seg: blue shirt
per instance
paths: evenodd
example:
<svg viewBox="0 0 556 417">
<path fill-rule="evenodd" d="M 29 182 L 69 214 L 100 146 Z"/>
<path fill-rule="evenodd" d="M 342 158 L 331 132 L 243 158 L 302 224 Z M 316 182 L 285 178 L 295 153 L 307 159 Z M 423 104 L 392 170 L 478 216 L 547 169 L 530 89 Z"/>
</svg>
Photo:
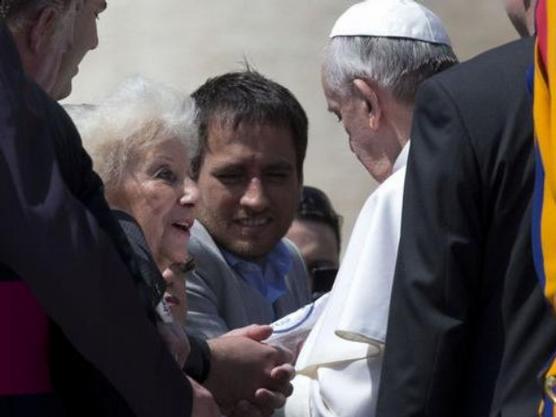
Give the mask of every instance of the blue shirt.
<svg viewBox="0 0 556 417">
<path fill-rule="evenodd" d="M 258 263 L 246 260 L 236 256 L 227 251 L 221 249 L 223 256 L 228 264 L 248 285 L 259 291 L 268 302 L 272 304 L 280 297 L 287 292 L 285 277 L 292 267 L 293 263 L 292 257 L 285 243 L 281 241 L 265 256 L 262 262 Z"/>
</svg>

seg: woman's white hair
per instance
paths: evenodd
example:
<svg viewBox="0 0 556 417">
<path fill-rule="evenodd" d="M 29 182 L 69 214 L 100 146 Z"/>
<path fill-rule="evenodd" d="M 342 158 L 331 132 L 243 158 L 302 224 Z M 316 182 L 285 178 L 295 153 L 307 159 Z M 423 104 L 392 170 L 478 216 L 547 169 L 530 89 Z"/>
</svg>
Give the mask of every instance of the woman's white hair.
<svg viewBox="0 0 556 417">
<path fill-rule="evenodd" d="M 115 92 L 98 105 L 69 105 L 65 107 L 79 130 L 84 146 L 92 157 L 94 169 L 100 176 L 105 184 L 107 196 L 116 191 L 131 164 L 142 152 L 153 146 L 169 140 L 177 140 L 185 145 L 188 161 L 196 155 L 198 144 L 198 135 L 196 123 L 196 112 L 194 102 L 189 95 L 178 92 L 168 87 L 140 77 L 133 77 L 123 82 Z"/>
<path fill-rule="evenodd" d="M 421 82 L 438 72 L 456 63 L 458 59 L 450 46 L 422 41 L 399 38 L 360 36 L 339 36 L 331 39 L 325 51 L 325 56 L 323 66 L 323 79 L 331 89 L 343 97 L 352 94 L 352 81 L 356 78 L 375 81 L 382 87 L 390 89 L 396 98 L 408 102 L 414 102 L 417 89 Z"/>
</svg>

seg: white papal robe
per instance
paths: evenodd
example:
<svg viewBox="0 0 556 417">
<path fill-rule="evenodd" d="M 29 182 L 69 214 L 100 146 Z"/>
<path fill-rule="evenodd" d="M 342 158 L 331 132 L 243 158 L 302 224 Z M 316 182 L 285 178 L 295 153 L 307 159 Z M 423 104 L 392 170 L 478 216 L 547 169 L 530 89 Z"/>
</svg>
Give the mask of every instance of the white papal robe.
<svg viewBox="0 0 556 417">
<path fill-rule="evenodd" d="M 368 198 L 357 219 L 334 285 L 324 310 L 308 337 L 301 351 L 296 364 L 297 375 L 294 380 L 294 392 L 286 404 L 284 412 L 287 417 L 374 417 L 386 334 L 390 297 L 399 240 L 405 170 L 409 148 L 408 143 L 397 158 L 392 174 Z"/>
</svg>

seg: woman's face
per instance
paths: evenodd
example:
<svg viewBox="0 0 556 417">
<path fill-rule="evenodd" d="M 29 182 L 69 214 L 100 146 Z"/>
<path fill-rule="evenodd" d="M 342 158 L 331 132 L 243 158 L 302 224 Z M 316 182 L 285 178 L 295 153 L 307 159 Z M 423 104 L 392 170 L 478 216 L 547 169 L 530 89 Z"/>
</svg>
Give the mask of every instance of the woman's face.
<svg viewBox="0 0 556 417">
<path fill-rule="evenodd" d="M 189 166 L 185 146 L 177 140 L 171 139 L 154 144 L 140 151 L 138 156 L 131 163 L 122 185 L 122 194 L 119 199 L 123 209 L 135 218 L 141 227 L 159 269 L 163 271 L 174 263 L 183 264 L 188 260 L 187 245 L 190 234 L 189 230 L 194 221 L 193 210 L 198 197 L 198 188 L 189 176 Z"/>
</svg>

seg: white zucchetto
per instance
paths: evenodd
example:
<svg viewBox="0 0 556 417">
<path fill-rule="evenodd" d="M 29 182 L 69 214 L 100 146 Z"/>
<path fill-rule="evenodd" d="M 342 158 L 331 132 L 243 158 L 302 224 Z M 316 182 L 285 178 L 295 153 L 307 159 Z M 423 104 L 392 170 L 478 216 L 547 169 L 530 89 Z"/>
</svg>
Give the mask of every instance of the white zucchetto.
<svg viewBox="0 0 556 417">
<path fill-rule="evenodd" d="M 366 0 L 351 7 L 338 18 L 331 31 L 330 38 L 341 36 L 362 36 L 404 38 L 451 46 L 451 42 L 442 22 L 439 17 L 422 5 L 412 0 Z"/>
</svg>

